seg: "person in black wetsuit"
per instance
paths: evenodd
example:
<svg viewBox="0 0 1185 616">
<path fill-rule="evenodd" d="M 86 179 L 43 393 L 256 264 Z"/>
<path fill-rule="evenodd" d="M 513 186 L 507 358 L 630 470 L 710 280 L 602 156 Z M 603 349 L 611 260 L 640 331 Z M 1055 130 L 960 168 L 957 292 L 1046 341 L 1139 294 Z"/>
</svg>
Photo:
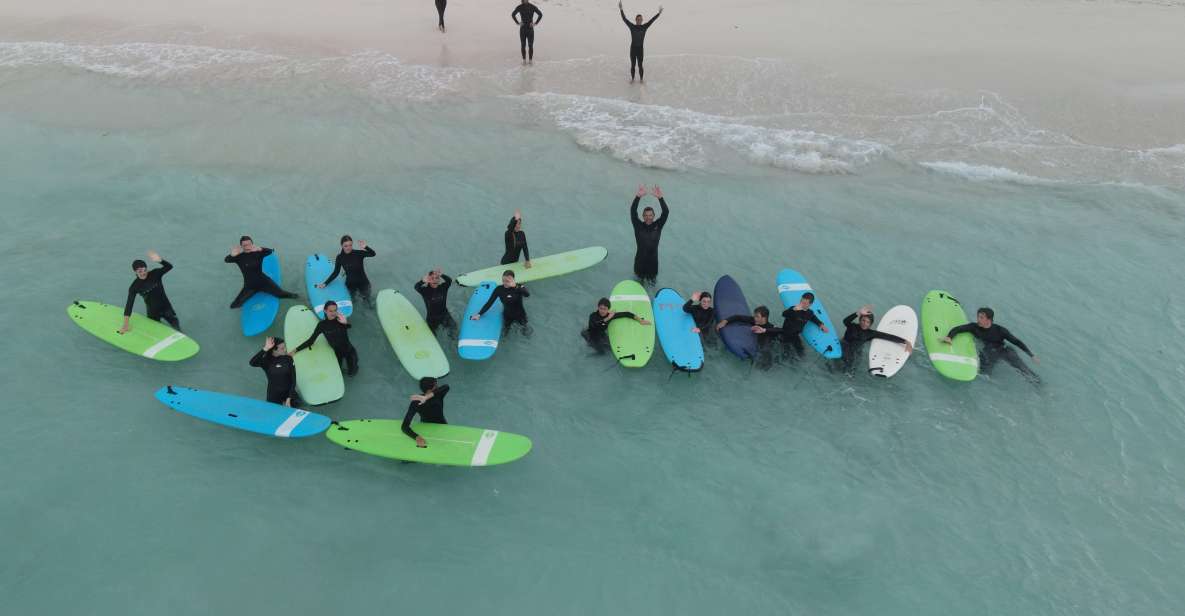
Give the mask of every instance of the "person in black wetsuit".
<svg viewBox="0 0 1185 616">
<path fill-rule="evenodd" d="M 274 250 L 255 245 L 251 237 L 245 235 L 240 238 L 239 246 L 232 248 L 229 255 L 224 258 L 225 263 L 235 263 L 239 268 L 243 277 L 243 286 L 239 293 L 229 306 L 233 309 L 240 308 L 251 296 L 258 292 L 264 292 L 280 298 L 296 298 L 296 294 L 283 290 L 268 276 L 262 271 L 262 263 L 265 257 L 271 254 Z"/>
<path fill-rule="evenodd" d="M 784 322 L 782 329 L 783 351 L 789 357 L 789 350 L 793 349 L 794 355 L 790 358 L 795 359 L 803 357 L 805 350 L 801 338 L 801 334 L 807 323 L 815 323 L 825 334 L 829 331 L 811 308 L 815 298 L 812 292 L 805 292 L 797 304 L 783 311 Z"/>
<path fill-rule="evenodd" d="M 268 337 L 261 350 L 252 357 L 249 362 L 251 366 L 261 368 L 267 376 L 267 385 L 266 400 L 271 403 L 287 406 L 295 406 L 299 404 L 296 394 L 296 374 L 294 360 L 288 352 L 284 340 L 280 338 Z"/>
<path fill-rule="evenodd" d="M 659 11 L 647 22 L 643 24 L 643 15 L 637 14 L 634 22 L 630 22 L 625 13 L 620 0 L 618 4 L 622 20 L 630 30 L 631 34 L 630 60 L 631 64 L 631 84 L 634 80 L 636 67 L 639 81 L 644 83 L 643 56 L 643 50 L 644 40 L 647 30 L 662 13 L 663 7 L 659 6 Z"/>
<path fill-rule="evenodd" d="M 450 390 L 449 385 L 437 386 L 437 379 L 432 377 L 424 377 L 419 380 L 420 394 L 410 396 L 410 403 L 401 426 L 402 432 L 416 441 L 417 447 L 422 448 L 428 447 L 426 441 L 411 428 L 411 420 L 419 413 L 421 423 L 447 424 L 443 411 L 444 398 Z"/>
<path fill-rule="evenodd" d="M 542 11 L 528 0 L 521 0 L 520 4 L 512 11 L 512 18 L 519 27 L 520 44 L 523 64 L 533 63 L 534 27 L 538 25 L 542 18 Z"/>
<path fill-rule="evenodd" d="M 340 241 L 341 251 L 335 259 L 335 266 L 330 276 L 315 287 L 322 289 L 332 282 L 344 270 L 346 287 L 352 299 L 356 300 L 357 296 L 361 295 L 367 306 L 373 308 L 373 301 L 371 297 L 371 284 L 365 272 L 363 259 L 376 256 L 375 251 L 362 240 L 358 240 L 358 250 L 354 250 L 354 242 L 350 235 L 343 235 Z"/>
<path fill-rule="evenodd" d="M 752 316 L 746 315 L 734 315 L 722 320 L 718 321 L 715 327 L 717 332 L 731 322 L 735 322 L 749 324 L 753 333 L 757 334 L 758 354 L 756 361 L 756 365 L 759 369 L 766 370 L 773 364 L 773 342 L 779 339 L 784 329 L 772 326 L 768 320 L 770 312 L 766 306 L 759 306 L 754 309 Z"/>
<path fill-rule="evenodd" d="M 500 261 L 502 265 L 518 262 L 521 255 L 524 259 L 526 269 L 532 267 L 526 236 L 522 228 L 522 216 L 520 210 L 516 210 L 508 224 L 504 236 L 505 251 Z"/>
<path fill-rule="evenodd" d="M 347 375 L 353 377 L 358 371 L 358 359 L 356 350 L 351 343 L 348 336 L 348 330 L 351 326 L 344 315 L 340 314 L 336 302 L 332 301 L 327 301 L 324 306 L 324 319 L 318 322 L 311 336 L 304 342 L 294 349 L 293 355 L 309 348 L 314 344 L 318 336 L 323 334 L 334 351 L 339 363 L 345 359 L 347 367 Z"/>
<path fill-rule="evenodd" d="M 874 318 L 871 304 L 866 306 L 842 319 L 846 330 L 841 340 L 842 356 L 842 364 L 845 372 L 851 372 L 855 357 L 865 343 L 875 339 L 881 339 L 904 345 L 907 353 L 911 353 L 913 349 L 912 344 L 901 337 L 872 329 Z"/>
<path fill-rule="evenodd" d="M 503 305 L 503 325 L 502 334 L 505 335 L 509 330 L 511 325 L 516 323 L 520 325 L 524 335 L 529 336 L 531 332 L 528 326 L 528 321 L 522 299 L 531 295 L 525 286 L 517 285 L 513 270 L 505 270 L 502 277 L 502 285 L 495 288 L 493 292 L 478 313 L 471 316 L 471 320 L 479 320 L 493 305 L 495 301 L 501 301 Z"/>
<path fill-rule="evenodd" d="M 117 331 L 123 335 L 131 330 L 130 318 L 137 295 L 143 297 L 145 304 L 147 317 L 158 322 L 164 320 L 177 330 L 181 330 L 179 320 L 163 287 L 163 276 L 173 269 L 173 265 L 162 259 L 155 251 L 149 251 L 147 256 L 154 262 L 158 263 L 162 266 L 149 272 L 145 261 L 137 259 L 131 264 L 136 277 L 129 287 L 125 305 L 123 326 Z"/>
<path fill-rule="evenodd" d="M 438 267 L 428 273 L 414 285 L 415 290 L 422 296 L 426 307 L 426 322 L 431 331 L 435 334 L 438 328 L 443 326 L 449 333 L 451 337 L 456 338 L 457 325 L 447 308 L 447 295 L 453 280 L 450 276 L 444 275 Z"/>
<path fill-rule="evenodd" d="M 692 332 L 700 334 L 702 343 L 710 346 L 714 345 L 716 337 L 711 334 L 716 331 L 712 325 L 715 320 L 715 310 L 712 303 L 712 295 L 707 291 L 692 292 L 690 299 L 683 306 L 683 311 L 691 315 L 695 324 Z"/>
<path fill-rule="evenodd" d="M 630 207 L 630 218 L 636 240 L 636 255 L 634 261 L 634 274 L 643 285 L 651 285 L 655 283 L 658 272 L 658 248 L 662 232 L 670 214 L 660 186 L 655 186 L 652 194 L 658 198 L 662 212 L 656 221 L 654 209 L 648 206 L 642 210 L 642 220 L 638 219 L 638 207 L 640 199 L 648 194 L 645 186 L 640 186 Z"/>
<path fill-rule="evenodd" d="M 435 5 L 438 12 L 439 19 L 438 26 L 438 30 L 441 32 L 446 32 L 445 27 L 444 16 L 447 5 L 447 0 L 435 0 Z"/>
<path fill-rule="evenodd" d="M 1002 359 L 1019 371 L 1026 379 L 1035 384 L 1040 384 L 1040 378 L 1032 369 L 1027 366 L 1012 347 L 1005 347 L 1006 341 L 1025 352 L 1036 363 L 1040 363 L 1038 359 L 1025 344 L 1004 327 L 994 323 L 994 311 L 987 307 L 978 308 L 976 323 L 970 323 L 952 328 L 942 342 L 949 344 L 953 337 L 961 333 L 970 333 L 984 343 L 979 353 L 980 371 L 989 376 L 997 361 Z"/>
<path fill-rule="evenodd" d="M 615 319 L 626 318 L 634 319 L 639 323 L 645 325 L 650 323 L 645 319 L 637 316 L 630 312 L 614 312 L 610 310 L 611 304 L 609 298 L 600 298 L 595 311 L 589 315 L 587 328 L 581 332 L 582 336 L 598 355 L 603 354 L 608 350 L 610 345 L 607 332 L 609 323 Z"/>
</svg>

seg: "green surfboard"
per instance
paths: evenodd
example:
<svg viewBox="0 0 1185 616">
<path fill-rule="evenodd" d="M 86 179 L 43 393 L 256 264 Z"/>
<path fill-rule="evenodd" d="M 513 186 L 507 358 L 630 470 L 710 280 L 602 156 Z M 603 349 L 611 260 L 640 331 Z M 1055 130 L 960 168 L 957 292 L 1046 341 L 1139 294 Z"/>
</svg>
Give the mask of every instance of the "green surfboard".
<svg viewBox="0 0 1185 616">
<path fill-rule="evenodd" d="M 384 419 L 363 419 L 342 422 L 333 425 L 325 432 L 329 440 L 348 449 L 382 457 L 422 463 L 455 466 L 490 466 L 508 463 L 524 457 L 532 448 L 531 440 L 525 436 L 493 430 L 443 424 L 413 423 L 411 428 L 425 439 L 427 447 L 418 449 L 414 440 L 401 431 L 401 421 Z"/>
<path fill-rule="evenodd" d="M 68 315 L 79 327 L 111 345 L 133 354 L 159 361 L 180 361 L 196 355 L 199 351 L 198 343 L 184 334 L 166 325 L 152 320 L 141 314 L 133 313 L 130 320 L 131 330 L 124 334 L 117 333 L 123 324 L 123 307 L 91 301 L 74 301 L 67 309 Z"/>
<path fill-rule="evenodd" d="M 627 280 L 618 283 L 612 290 L 610 297 L 611 310 L 615 312 L 629 312 L 648 321 L 646 326 L 631 319 L 615 319 L 608 325 L 608 335 L 613 353 L 623 367 L 640 368 L 647 364 L 653 352 L 655 339 L 655 329 L 652 303 L 645 289 L 637 281 Z"/>
<path fill-rule="evenodd" d="M 605 259 L 608 251 L 603 247 L 596 246 L 542 257 L 532 260 L 532 267 L 528 269 L 522 261 L 505 265 L 499 265 L 468 273 L 457 277 L 458 284 L 471 287 L 476 286 L 486 280 L 500 281 L 502 273 L 506 270 L 514 270 L 517 283 L 523 283 L 558 276 L 588 268 L 599 263 Z"/>
<path fill-rule="evenodd" d="M 320 336 L 313 346 L 294 355 L 298 393 L 308 405 L 318 405 L 336 401 L 344 396 L 344 381 L 340 366 L 335 353 L 324 336 Z M 303 305 L 291 307 L 286 314 L 284 325 L 284 338 L 289 348 L 295 348 L 307 340 L 312 334 L 319 320 L 311 308 Z"/>
<path fill-rule="evenodd" d="M 424 377 L 442 377 L 448 374 L 450 369 L 448 359 L 438 341 L 419 312 L 406 297 L 392 289 L 384 289 L 378 293 L 376 303 L 379 320 L 391 346 L 404 368 L 412 378 L 418 380 Z"/>
<path fill-rule="evenodd" d="M 969 333 L 960 334 L 954 337 L 950 345 L 942 341 L 951 328 L 968 323 L 965 313 L 957 299 L 940 290 L 932 290 L 925 295 L 921 307 L 921 324 L 924 341 L 929 358 L 934 367 L 942 376 L 959 381 L 970 381 L 975 379 L 978 372 L 978 356 L 973 336 Z"/>
</svg>

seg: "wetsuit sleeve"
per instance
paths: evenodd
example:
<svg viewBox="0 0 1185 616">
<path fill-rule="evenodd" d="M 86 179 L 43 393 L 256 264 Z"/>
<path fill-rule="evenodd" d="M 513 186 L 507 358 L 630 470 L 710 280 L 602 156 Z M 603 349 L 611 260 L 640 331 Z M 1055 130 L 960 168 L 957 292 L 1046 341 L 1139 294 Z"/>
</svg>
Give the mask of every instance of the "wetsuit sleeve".
<svg viewBox="0 0 1185 616">
<path fill-rule="evenodd" d="M 300 345 L 293 351 L 294 353 L 311 347 L 315 342 L 318 336 L 320 336 L 323 332 L 323 326 L 324 321 L 320 321 L 316 326 L 313 333 L 310 338 Z"/>
<path fill-rule="evenodd" d="M 124 317 L 129 317 L 132 312 L 136 296 L 135 287 L 134 282 L 133 285 L 129 286 L 124 312 Z"/>
<path fill-rule="evenodd" d="M 519 288 L 523 297 L 530 297 L 530 293 L 529 289 L 525 286 L 520 286 L 516 288 Z"/>
<path fill-rule="evenodd" d="M 858 314 L 854 312 L 845 317 L 842 322 L 845 327 L 850 327 L 854 325 L 854 323 L 858 316 Z"/>
<path fill-rule="evenodd" d="M 442 288 L 447 289 L 452 285 L 453 279 L 447 275 L 441 274 L 442 282 L 439 286 Z"/>
<path fill-rule="evenodd" d="M 628 19 L 624 12 L 623 8 L 619 7 L 620 14 L 623 21 L 626 25 L 632 29 L 633 25 Z"/>
<path fill-rule="evenodd" d="M 594 331 L 599 327 L 600 315 L 596 312 L 592 312 L 589 317 L 587 327 L 588 331 Z"/>
<path fill-rule="evenodd" d="M 820 327 L 824 326 L 823 322 L 822 322 L 812 309 L 809 311 L 809 320 L 813 323 Z"/>
<path fill-rule="evenodd" d="M 264 247 L 265 248 L 262 248 L 260 252 L 262 257 L 266 257 L 271 254 L 275 251 L 273 249 Z"/>
<path fill-rule="evenodd" d="M 342 269 L 341 258 L 340 253 L 338 257 L 335 261 L 335 266 L 331 274 L 328 278 L 324 280 L 322 284 L 327 285 L 331 283 L 338 276 Z"/>
<path fill-rule="evenodd" d="M 424 284 L 422 280 L 416 282 L 413 287 L 416 292 L 424 296 L 426 286 L 428 286 Z"/>
<path fill-rule="evenodd" d="M 901 344 L 905 344 L 907 341 L 901 337 L 888 333 L 870 329 L 868 334 L 873 338 L 877 338 Z"/>
<path fill-rule="evenodd" d="M 480 315 L 484 315 L 493 304 L 493 303 L 499 299 L 497 293 L 492 293 L 478 313 Z"/>
<path fill-rule="evenodd" d="M 693 307 L 693 303 L 690 299 L 685 302 L 683 306 L 683 311 L 694 316 Z"/>
<path fill-rule="evenodd" d="M 411 438 L 414 439 L 419 436 L 410 426 L 412 420 L 417 413 L 419 404 L 413 401 L 409 405 L 408 409 L 403 420 L 401 427 L 402 432 Z"/>
<path fill-rule="evenodd" d="M 742 323 L 746 324 L 751 325 L 755 324 L 753 316 L 748 315 L 736 315 L 725 319 L 731 323 Z"/>
<path fill-rule="evenodd" d="M 522 249 L 525 261 L 531 261 L 528 242 L 526 241 L 526 237 L 524 232 L 523 238 Z"/>
<path fill-rule="evenodd" d="M 1024 342 L 1012 335 L 1010 331 L 1001 326 L 1004 335 L 1004 339 L 1020 349 L 1032 358 L 1033 354 Z"/>
<path fill-rule="evenodd" d="M 636 318 L 636 315 L 630 312 L 617 312 L 611 320 L 615 320 L 621 318 L 627 318 L 632 319 Z"/>
<path fill-rule="evenodd" d="M 249 364 L 254 367 L 263 367 L 266 357 L 269 352 L 270 351 L 260 350 L 249 360 Z"/>
<path fill-rule="evenodd" d="M 521 25 L 518 16 L 520 9 L 521 5 L 515 7 L 512 11 L 511 16 L 512 14 L 512 19 L 516 24 Z"/>
<path fill-rule="evenodd" d="M 374 257 L 378 254 L 372 248 L 368 246 L 362 253 L 364 258 L 370 257 Z"/>
<path fill-rule="evenodd" d="M 162 276 L 172 270 L 174 266 L 166 260 L 162 260 L 160 263 L 160 267 L 153 271 L 159 276 Z"/>
<path fill-rule="evenodd" d="M 534 11 L 537 18 L 534 20 L 534 24 L 537 24 L 541 22 L 542 16 L 543 15 L 542 11 L 533 5 L 532 6 L 534 7 Z"/>
<path fill-rule="evenodd" d="M 653 17 L 647 22 L 643 25 L 643 28 L 647 28 L 657 20 L 662 13 L 661 8 L 660 11 Z"/>
<path fill-rule="evenodd" d="M 661 212 L 659 219 L 654 223 L 660 228 L 662 228 L 667 220 L 669 215 L 669 208 L 664 199 L 660 198 L 659 200 Z"/>
<path fill-rule="evenodd" d="M 433 398 L 436 399 L 441 400 L 449 393 L 450 389 L 450 385 L 443 385 L 434 390 Z"/>
<path fill-rule="evenodd" d="M 638 218 L 638 206 L 641 198 L 636 196 L 633 200 L 630 209 L 630 220 L 633 227 L 637 228 L 641 223 Z"/>
<path fill-rule="evenodd" d="M 760 326 L 765 329 L 765 333 L 769 335 L 777 335 L 782 334 L 784 328 L 776 327 L 771 324 L 767 323 L 766 325 Z"/>
<path fill-rule="evenodd" d="M 952 338 L 961 333 L 967 333 L 972 332 L 975 325 L 970 323 L 968 323 L 963 325 L 957 326 L 953 328 L 947 333 L 947 337 Z"/>
<path fill-rule="evenodd" d="M 232 255 L 228 254 L 228 255 L 224 257 L 224 263 L 237 263 L 242 253 L 239 255 Z"/>
</svg>

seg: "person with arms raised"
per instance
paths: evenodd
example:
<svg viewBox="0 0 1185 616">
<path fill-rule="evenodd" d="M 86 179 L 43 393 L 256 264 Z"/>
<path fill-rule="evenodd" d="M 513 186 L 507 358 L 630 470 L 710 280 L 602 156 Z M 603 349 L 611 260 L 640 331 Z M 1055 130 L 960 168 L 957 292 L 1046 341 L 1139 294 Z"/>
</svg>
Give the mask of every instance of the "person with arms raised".
<svg viewBox="0 0 1185 616">
<path fill-rule="evenodd" d="M 441 268 L 436 267 L 414 285 L 415 290 L 422 296 L 426 309 L 426 323 L 434 335 L 439 327 L 444 327 L 455 339 L 457 326 L 447 307 L 447 295 L 453 281 L 452 277 L 442 274 Z"/>
<path fill-rule="evenodd" d="M 643 14 L 637 14 L 632 22 L 627 18 L 621 1 L 618 5 L 622 20 L 631 32 L 631 44 L 629 53 L 631 65 L 631 84 L 634 80 L 636 66 L 638 81 L 644 82 L 643 60 L 644 56 L 644 41 L 647 30 L 662 13 L 664 7 L 660 6 L 658 12 L 648 21 L 643 23 Z"/>
<path fill-rule="evenodd" d="M 500 260 L 501 266 L 518 262 L 521 256 L 525 261 L 524 266 L 528 269 L 532 267 L 528 245 L 523 226 L 521 211 L 516 209 L 507 226 L 504 236 L 504 243 L 505 249 L 504 254 Z"/>
<path fill-rule="evenodd" d="M 163 287 L 163 276 L 174 268 L 171 263 L 164 260 L 154 251 L 149 250 L 147 254 L 150 260 L 162 266 L 149 271 L 145 262 L 139 259 L 133 261 L 132 268 L 135 274 L 135 278 L 129 287 L 125 305 L 123 326 L 118 330 L 121 335 L 132 330 L 130 320 L 136 297 L 140 295 L 144 300 L 147 317 L 155 321 L 166 321 L 176 330 L 181 331 L 179 320 Z"/>
<path fill-rule="evenodd" d="M 322 289 L 334 281 L 344 269 L 346 287 L 354 301 L 360 293 L 367 306 L 373 308 L 373 301 L 371 297 L 371 284 L 365 272 L 363 259 L 376 256 L 375 251 L 362 240 L 357 241 L 358 249 L 354 250 L 354 242 L 350 235 L 343 235 L 340 240 L 341 251 L 335 259 L 335 266 L 330 276 L 315 287 Z"/>
<path fill-rule="evenodd" d="M 654 208 L 648 206 L 643 209 L 641 219 L 638 218 L 638 207 L 641 198 L 647 195 L 647 188 L 643 185 L 639 187 L 630 209 L 630 219 L 634 231 L 636 246 L 636 253 L 634 261 L 634 274 L 643 285 L 654 285 L 658 272 L 658 249 L 663 229 L 668 219 L 669 209 L 660 187 L 656 185 L 651 194 L 658 198 L 662 213 L 656 220 Z"/>
</svg>

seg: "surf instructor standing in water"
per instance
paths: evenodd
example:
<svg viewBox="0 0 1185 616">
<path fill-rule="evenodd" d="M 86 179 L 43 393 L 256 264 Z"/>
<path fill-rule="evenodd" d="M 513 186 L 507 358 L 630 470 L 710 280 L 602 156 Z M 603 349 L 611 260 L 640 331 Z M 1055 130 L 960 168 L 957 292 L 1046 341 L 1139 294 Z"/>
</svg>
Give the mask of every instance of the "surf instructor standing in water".
<svg viewBox="0 0 1185 616">
<path fill-rule="evenodd" d="M 659 6 L 659 11 L 647 22 L 643 24 L 643 15 L 637 14 L 633 23 L 627 18 L 620 0 L 618 4 L 622 20 L 630 30 L 631 34 L 630 60 L 631 64 L 631 84 L 634 80 L 636 66 L 638 81 L 644 82 L 643 60 L 644 56 L 643 50 L 644 40 L 647 30 L 658 18 L 662 14 L 663 8 Z"/>
<path fill-rule="evenodd" d="M 658 198 L 662 212 L 656 221 L 654 209 L 649 206 L 643 209 L 641 221 L 638 217 L 638 206 L 641 198 L 647 195 L 647 189 L 644 185 L 639 187 L 630 209 L 630 218 L 634 231 L 637 250 L 634 262 L 634 273 L 642 284 L 654 284 L 658 273 L 658 249 L 662 231 L 668 218 L 669 210 L 660 187 L 656 185 L 651 193 Z"/>
<path fill-rule="evenodd" d="M 523 64 L 533 63 L 534 26 L 540 23 L 542 16 L 542 12 L 528 0 L 521 0 L 521 4 L 512 11 L 512 18 L 519 27 L 520 44 Z"/>
</svg>

